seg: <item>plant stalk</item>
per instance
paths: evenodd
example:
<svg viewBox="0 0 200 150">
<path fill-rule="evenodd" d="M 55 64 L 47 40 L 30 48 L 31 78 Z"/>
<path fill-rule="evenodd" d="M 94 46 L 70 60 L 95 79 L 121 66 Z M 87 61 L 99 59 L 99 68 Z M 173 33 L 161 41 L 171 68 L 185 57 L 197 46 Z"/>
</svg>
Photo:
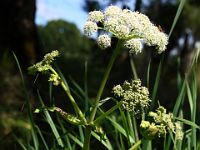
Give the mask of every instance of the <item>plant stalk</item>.
<svg viewBox="0 0 200 150">
<path fill-rule="evenodd" d="M 90 142 L 90 140 L 92 128 L 93 121 L 95 117 L 97 110 L 99 102 L 103 92 L 104 88 L 109 76 L 110 72 L 117 57 L 119 53 L 122 46 L 122 42 L 123 41 L 119 40 L 115 49 L 111 57 L 108 65 L 106 69 L 106 73 L 105 71 L 104 76 L 99 89 L 96 97 L 94 106 L 92 110 L 91 115 L 89 119 L 89 124 L 90 125 L 86 126 L 85 138 L 84 141 L 84 145 L 83 150 L 89 150 Z"/>
<path fill-rule="evenodd" d="M 60 83 L 65 92 L 69 98 L 76 112 L 76 114 L 77 112 L 81 120 L 84 124 L 87 124 L 87 122 L 84 116 L 84 115 L 75 101 L 68 88 L 64 83 L 62 80 L 61 83 Z M 54 74 L 59 76 L 56 71 L 52 68 L 49 69 L 54 73 Z"/>
<path fill-rule="evenodd" d="M 96 113 L 99 102 L 103 92 L 104 88 L 109 76 L 111 70 L 115 60 L 116 59 L 118 55 L 122 45 L 122 41 L 120 39 L 117 44 L 117 46 L 112 55 L 108 65 L 106 69 L 106 72 L 105 73 L 99 89 L 97 95 L 96 99 L 95 100 L 95 104 L 92 111 L 90 118 L 90 120 L 88 121 L 92 122 L 94 120 Z"/>
<path fill-rule="evenodd" d="M 91 135 L 92 127 L 91 125 L 87 125 L 85 130 L 86 132 L 85 131 L 85 136 L 84 141 L 83 150 L 89 150 L 90 148 L 90 139 Z"/>
</svg>

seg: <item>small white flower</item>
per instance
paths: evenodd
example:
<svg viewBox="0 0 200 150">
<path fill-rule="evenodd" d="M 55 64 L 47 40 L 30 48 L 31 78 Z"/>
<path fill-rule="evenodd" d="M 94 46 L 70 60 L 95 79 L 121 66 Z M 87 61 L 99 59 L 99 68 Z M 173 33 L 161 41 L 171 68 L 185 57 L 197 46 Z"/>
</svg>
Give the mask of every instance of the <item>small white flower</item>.
<svg viewBox="0 0 200 150">
<path fill-rule="evenodd" d="M 168 43 L 168 37 L 165 33 L 161 32 L 159 33 L 157 38 L 159 39 L 159 42 L 157 47 L 158 51 L 158 53 L 162 53 L 164 50 L 165 52 L 166 46 Z"/>
<path fill-rule="evenodd" d="M 91 36 L 92 32 L 97 32 L 98 28 L 97 24 L 96 23 L 91 21 L 87 21 L 84 26 L 84 33 L 89 36 L 90 34 Z"/>
<path fill-rule="evenodd" d="M 128 52 L 132 52 L 130 53 L 135 52 L 137 55 L 137 53 L 141 53 L 142 49 L 142 44 L 140 40 L 139 39 L 135 39 L 133 38 L 125 42 L 124 46 L 128 48 L 129 49 L 131 50 Z"/>
<path fill-rule="evenodd" d="M 168 36 L 164 33 L 159 31 L 158 27 L 157 27 L 153 25 L 152 25 L 148 27 L 145 31 L 143 35 L 143 38 L 147 40 L 146 41 L 147 45 L 151 46 L 155 46 L 157 47 L 158 53 L 162 53 L 166 48 L 166 46 L 168 43 Z"/>
<path fill-rule="evenodd" d="M 119 24 L 117 19 L 113 18 L 109 18 L 105 20 L 104 23 L 104 29 L 110 32 L 113 32 L 116 27 L 117 25 L 118 27 L 118 23 Z"/>
<path fill-rule="evenodd" d="M 100 48 L 105 49 L 111 46 L 111 40 L 110 36 L 107 35 L 107 34 L 103 34 L 101 35 L 97 38 L 97 42 L 100 47 Z"/>
<path fill-rule="evenodd" d="M 127 36 L 128 38 L 128 36 L 130 32 L 128 27 L 124 25 L 120 25 L 116 26 L 116 28 L 114 30 L 114 32 L 115 36 L 119 38 L 120 39 L 125 39 Z"/>
<path fill-rule="evenodd" d="M 88 21 L 96 22 L 100 22 L 103 21 L 104 17 L 103 13 L 100 11 L 91 11 L 90 13 L 89 11 Z"/>
<path fill-rule="evenodd" d="M 114 17 L 119 15 L 122 11 L 122 9 L 116 6 L 109 6 L 105 11 L 105 16 L 108 17 Z"/>
</svg>

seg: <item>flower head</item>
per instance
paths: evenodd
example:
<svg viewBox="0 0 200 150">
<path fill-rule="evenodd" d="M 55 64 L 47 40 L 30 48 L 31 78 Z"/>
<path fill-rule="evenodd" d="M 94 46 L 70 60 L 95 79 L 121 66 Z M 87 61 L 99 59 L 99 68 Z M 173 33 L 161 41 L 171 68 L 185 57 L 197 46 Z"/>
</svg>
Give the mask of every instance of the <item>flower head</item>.
<svg viewBox="0 0 200 150">
<path fill-rule="evenodd" d="M 103 21 L 104 17 L 103 13 L 100 11 L 91 11 L 90 13 L 89 11 L 88 21 L 96 22 L 100 22 Z"/>
<path fill-rule="evenodd" d="M 144 111 L 149 105 L 150 100 L 151 101 L 149 97 L 149 93 L 147 88 L 143 86 L 141 86 L 141 82 L 138 78 L 137 80 L 132 80 L 130 84 L 128 81 L 125 81 L 122 86 L 120 85 L 115 86 L 113 89 L 113 91 L 114 95 L 121 98 L 122 104 L 123 109 L 128 110 L 126 111 L 134 112 L 134 114 L 138 117 L 140 117 Z"/>
<path fill-rule="evenodd" d="M 91 35 L 93 32 L 97 32 L 98 28 L 97 24 L 96 23 L 91 21 L 87 21 L 84 26 L 84 33 L 87 35 Z"/>
<path fill-rule="evenodd" d="M 135 52 L 136 54 L 141 52 L 142 50 L 142 44 L 140 40 L 139 39 L 135 39 L 133 38 L 131 39 L 126 41 L 124 45 L 126 47 L 131 50 L 128 52 L 132 53 Z"/>
<path fill-rule="evenodd" d="M 120 8 L 116 6 L 111 6 L 113 5 L 109 6 L 110 7 L 106 8 L 105 13 L 105 17 L 109 18 L 110 17 L 115 17 L 119 15 L 120 15 L 121 11 L 122 12 L 121 8 Z"/>
<path fill-rule="evenodd" d="M 107 34 L 103 34 L 101 35 L 97 38 L 97 42 L 99 46 L 101 49 L 105 49 L 111 46 L 111 39 Z"/>
<path fill-rule="evenodd" d="M 166 34 L 162 32 L 153 24 L 152 24 L 147 16 L 141 13 L 132 11 L 127 9 L 122 9 L 116 6 L 109 6 L 104 12 L 98 11 L 94 11 L 89 13 L 88 21 L 86 23 L 84 29 L 85 34 L 90 35 L 93 33 L 91 32 L 96 32 L 98 29 L 96 22 L 101 22 L 103 26 L 103 27 L 99 28 L 103 30 L 106 32 L 111 33 L 110 36 L 112 35 L 124 41 L 124 46 L 130 49 L 131 52 L 135 52 L 136 53 L 141 52 L 142 46 L 140 45 L 142 45 L 140 41 L 144 41 L 147 45 L 152 46 L 156 46 L 157 50 L 158 53 L 162 53 L 166 48 L 166 46 L 168 43 L 168 38 Z"/>
</svg>

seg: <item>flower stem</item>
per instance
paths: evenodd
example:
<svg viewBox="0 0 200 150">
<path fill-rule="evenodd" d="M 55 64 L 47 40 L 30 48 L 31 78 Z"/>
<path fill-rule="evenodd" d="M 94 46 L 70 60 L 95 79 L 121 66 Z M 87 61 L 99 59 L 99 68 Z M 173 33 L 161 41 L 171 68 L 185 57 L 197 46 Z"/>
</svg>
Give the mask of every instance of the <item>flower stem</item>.
<svg viewBox="0 0 200 150">
<path fill-rule="evenodd" d="M 96 113 L 99 102 L 103 92 L 104 88 L 109 76 L 111 70 L 115 60 L 119 53 L 120 49 L 122 45 L 122 41 L 119 40 L 117 44 L 117 46 L 112 55 L 108 65 L 102 81 L 98 92 L 97 95 L 96 100 L 95 98 L 95 102 L 90 118 L 90 120 L 88 121 L 92 122 L 94 120 Z"/>
<path fill-rule="evenodd" d="M 117 57 L 120 51 L 122 45 L 122 41 L 120 39 L 117 44 L 116 48 L 113 53 L 111 57 L 108 65 L 106 69 L 106 73 L 105 71 L 104 76 L 99 89 L 97 95 L 96 100 L 95 98 L 95 103 L 91 113 L 91 115 L 89 119 L 89 124 L 90 125 L 86 126 L 86 128 L 84 143 L 83 150 L 89 150 L 90 142 L 90 140 L 92 128 L 93 121 L 95 117 L 99 102 L 103 92 L 104 88 L 109 76 L 111 70 L 115 60 Z"/>
<path fill-rule="evenodd" d="M 87 122 L 82 112 L 77 104 L 74 99 L 70 92 L 68 87 L 65 85 L 63 81 L 60 82 L 62 83 L 60 83 L 65 92 L 69 98 L 76 112 L 76 114 L 77 112 L 81 120 L 84 124 L 87 124 Z M 49 69 L 53 72 L 51 73 L 53 73 L 58 76 L 59 76 L 56 71 L 52 68 Z"/>
<path fill-rule="evenodd" d="M 84 141 L 83 150 L 89 150 L 90 148 L 90 139 L 91 135 L 92 127 L 91 125 L 87 125 L 85 131 L 85 136 Z"/>
</svg>

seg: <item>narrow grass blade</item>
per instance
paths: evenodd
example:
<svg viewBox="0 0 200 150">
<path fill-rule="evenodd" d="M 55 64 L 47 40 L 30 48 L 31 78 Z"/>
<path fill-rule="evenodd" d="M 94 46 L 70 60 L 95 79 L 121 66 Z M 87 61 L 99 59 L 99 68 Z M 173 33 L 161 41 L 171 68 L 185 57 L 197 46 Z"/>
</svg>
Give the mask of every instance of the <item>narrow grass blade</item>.
<svg viewBox="0 0 200 150">
<path fill-rule="evenodd" d="M 124 113 L 120 108 L 120 112 L 123 124 L 125 131 L 127 136 L 126 136 L 128 141 L 128 145 L 131 146 L 132 143 L 131 142 L 129 136 L 130 134 L 127 121 Z"/>
<path fill-rule="evenodd" d="M 79 84 L 75 82 L 75 80 L 70 77 L 70 80 L 77 90 L 81 95 L 83 97 L 85 97 L 85 93 L 83 89 L 78 85 Z"/>
<path fill-rule="evenodd" d="M 41 138 L 46 150 L 49 150 L 48 146 L 41 132 L 41 131 L 38 126 L 35 126 L 40 137 Z"/>
<path fill-rule="evenodd" d="M 130 132 L 130 136 L 134 139 L 135 142 L 136 140 L 134 135 L 134 131 L 133 122 L 131 116 L 129 112 L 126 112 L 127 119 L 129 131 Z"/>
<path fill-rule="evenodd" d="M 84 79 L 84 84 L 85 98 L 85 112 L 88 111 L 89 107 L 89 103 L 88 90 L 88 64 L 86 60 L 85 62 L 85 72 L 84 76 L 85 74 Z"/>
<path fill-rule="evenodd" d="M 176 100 L 176 101 L 173 111 L 174 116 L 177 116 L 179 110 L 181 106 L 182 101 L 183 102 L 185 95 L 186 81 L 186 79 L 184 79 L 181 90 Z"/>
<path fill-rule="evenodd" d="M 137 150 L 141 144 L 143 142 L 140 140 L 136 142 L 129 150 Z"/>
<path fill-rule="evenodd" d="M 126 137 L 127 138 L 128 138 L 125 130 L 122 126 L 115 121 L 109 117 L 106 118 L 110 121 L 117 131 L 119 131 L 119 133 L 120 133 Z M 133 143 L 134 143 L 134 139 L 130 136 L 129 135 L 130 142 Z"/>
<path fill-rule="evenodd" d="M 105 136 L 105 140 L 102 140 L 100 136 L 94 132 L 92 130 L 92 134 L 91 132 L 92 136 L 93 136 L 100 142 L 109 150 L 113 150 L 113 149 L 108 138 Z"/>
<path fill-rule="evenodd" d="M 133 57 L 130 53 L 130 60 L 131 68 L 133 75 L 133 77 L 134 79 L 138 79 L 138 77 L 136 69 L 133 58 Z"/>
<path fill-rule="evenodd" d="M 121 134 L 119 134 L 120 142 L 121 147 L 120 148 L 121 150 L 125 150 L 124 144 L 125 145 L 123 141 L 123 138 Z"/>
<path fill-rule="evenodd" d="M 82 142 L 84 142 L 84 138 L 83 127 L 79 125 L 78 127 L 79 131 L 80 138 Z"/>
<path fill-rule="evenodd" d="M 169 37 L 170 37 L 172 33 L 179 18 L 185 4 L 186 0 L 180 0 L 180 3 L 177 11 L 173 22 L 172 25 L 172 26 L 169 33 Z"/>
<path fill-rule="evenodd" d="M 147 70 L 147 86 L 148 90 L 150 87 L 149 82 L 150 84 L 149 80 L 150 82 L 150 77 L 151 63 L 151 59 L 150 59 Z"/>
<path fill-rule="evenodd" d="M 192 81 L 191 85 L 192 83 L 191 87 L 192 91 L 193 105 L 192 116 L 191 120 L 194 124 L 196 121 L 196 117 L 197 101 L 197 83 L 196 78 L 195 71 L 193 71 Z M 197 148 L 197 137 L 196 128 L 194 127 L 192 127 L 192 148 L 194 148 L 194 150 L 198 149 Z M 194 67 L 193 69 L 195 69 Z"/>
<path fill-rule="evenodd" d="M 67 146 L 67 147 L 69 150 L 73 150 L 73 149 L 68 136 L 66 133 L 67 133 L 67 130 L 65 129 L 63 124 L 61 120 L 59 115 L 57 114 L 56 114 L 58 122 L 60 126 L 63 133 L 63 138 L 65 139 Z"/>
<path fill-rule="evenodd" d="M 17 138 L 19 137 L 17 137 L 14 135 L 13 134 L 14 138 L 21 147 L 23 150 L 28 150 L 24 144 Z"/>
<path fill-rule="evenodd" d="M 175 119 L 180 121 L 183 122 L 183 123 L 195 128 L 199 130 L 200 130 L 200 126 L 199 126 L 195 123 L 191 121 L 181 118 L 175 118 Z"/>
<path fill-rule="evenodd" d="M 187 81 L 186 82 L 186 86 L 188 99 L 190 108 L 191 119 L 192 117 L 192 112 L 194 107 L 193 104 L 193 100 L 191 92 L 191 90 Z"/>
<path fill-rule="evenodd" d="M 76 137 L 70 133 L 68 133 L 69 138 L 70 138 L 78 145 L 82 148 L 83 148 L 83 143 Z"/>
<path fill-rule="evenodd" d="M 36 150 L 40 149 L 39 148 L 39 144 L 37 134 L 35 130 L 35 127 L 32 115 L 31 106 L 29 99 L 28 89 L 27 89 L 24 78 L 23 73 L 18 60 L 14 52 L 13 51 L 13 55 L 15 60 L 20 73 L 21 78 L 22 82 L 22 84 L 25 96 L 26 104 L 26 105 L 28 109 L 28 116 L 31 123 L 32 128 L 31 133 L 32 136 L 35 149 Z"/>
<path fill-rule="evenodd" d="M 164 59 L 164 55 L 162 55 L 161 61 L 160 61 L 157 72 L 156 77 L 154 84 L 152 95 L 152 100 L 150 108 L 151 111 L 155 105 L 156 97 L 157 92 L 160 79 L 162 67 L 162 64 Z"/>
<path fill-rule="evenodd" d="M 44 113 L 46 121 L 47 121 L 50 126 L 55 137 L 58 144 L 59 145 L 62 147 L 64 147 L 63 141 L 62 140 L 59 134 L 53 121 L 48 111 L 49 110 L 44 109 Z M 45 106 L 41 97 L 39 93 L 39 90 L 38 92 L 38 96 L 40 101 L 42 105 L 42 107 L 46 107 Z"/>
</svg>

